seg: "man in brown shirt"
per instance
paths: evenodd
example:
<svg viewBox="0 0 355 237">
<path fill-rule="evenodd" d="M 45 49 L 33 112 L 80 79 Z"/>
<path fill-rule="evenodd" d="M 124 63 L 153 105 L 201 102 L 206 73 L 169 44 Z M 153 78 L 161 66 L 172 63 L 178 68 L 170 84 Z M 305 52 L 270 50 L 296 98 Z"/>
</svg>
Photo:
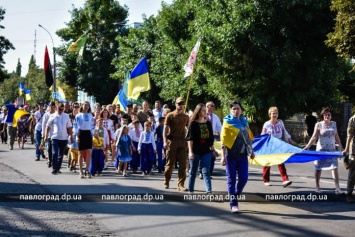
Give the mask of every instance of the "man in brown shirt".
<svg viewBox="0 0 355 237">
<path fill-rule="evenodd" d="M 185 100 L 181 97 L 178 97 L 175 102 L 176 110 L 168 114 L 165 120 L 164 127 L 163 137 L 164 143 L 164 147 L 167 151 L 166 156 L 166 163 L 164 175 L 165 177 L 164 186 L 167 190 L 169 187 L 169 183 L 173 170 L 176 160 L 177 160 L 179 164 L 178 177 L 177 183 L 178 185 L 177 189 L 180 191 L 187 191 L 187 188 L 184 187 L 184 183 L 186 178 L 186 171 L 187 149 L 187 143 L 185 139 L 186 133 L 186 127 L 189 121 L 189 117 L 184 113 Z"/>
</svg>

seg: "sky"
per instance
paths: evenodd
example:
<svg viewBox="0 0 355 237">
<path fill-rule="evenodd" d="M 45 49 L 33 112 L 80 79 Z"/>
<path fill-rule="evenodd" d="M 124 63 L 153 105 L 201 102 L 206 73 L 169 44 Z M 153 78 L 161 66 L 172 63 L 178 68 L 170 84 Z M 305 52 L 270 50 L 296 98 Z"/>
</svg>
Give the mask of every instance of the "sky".
<svg viewBox="0 0 355 237">
<path fill-rule="evenodd" d="M 37 25 L 40 24 L 50 33 L 53 39 L 54 45 L 56 47 L 62 44 L 61 39 L 54 33 L 59 29 L 66 27 L 65 23 L 70 21 L 71 17 L 69 10 L 71 10 L 73 5 L 77 8 L 84 6 L 85 0 L 0 0 L 0 6 L 6 10 L 5 17 L 0 23 L 6 29 L 0 29 L 0 35 L 4 36 L 13 44 L 16 49 L 8 51 L 4 56 L 5 63 L 4 67 L 9 72 L 15 71 L 19 58 L 22 66 L 21 76 L 25 76 L 28 71 L 28 66 L 31 56 L 35 54 L 36 64 L 43 68 L 44 52 L 46 44 L 49 51 L 51 61 L 53 64 L 53 46 L 52 41 L 48 33 Z M 161 8 L 161 0 L 118 0 L 121 6 L 127 5 L 129 13 L 128 24 L 135 22 L 142 22 L 142 13 L 148 17 L 152 15 L 156 15 Z M 174 0 L 164 0 L 164 2 L 171 4 Z M 36 37 L 36 47 L 34 42 Z"/>
</svg>

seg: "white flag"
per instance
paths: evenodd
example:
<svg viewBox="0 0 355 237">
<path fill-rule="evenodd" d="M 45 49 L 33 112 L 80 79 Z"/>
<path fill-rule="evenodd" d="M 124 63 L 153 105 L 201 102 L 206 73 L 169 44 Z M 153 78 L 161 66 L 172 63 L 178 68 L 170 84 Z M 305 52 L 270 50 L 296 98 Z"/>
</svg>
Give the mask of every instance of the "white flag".
<svg viewBox="0 0 355 237">
<path fill-rule="evenodd" d="M 184 67 L 185 73 L 184 77 L 187 77 L 191 75 L 193 70 L 193 65 L 195 64 L 198 52 L 200 45 L 200 40 L 199 38 L 191 53 L 189 58 L 188 58 L 187 62 Z"/>
</svg>

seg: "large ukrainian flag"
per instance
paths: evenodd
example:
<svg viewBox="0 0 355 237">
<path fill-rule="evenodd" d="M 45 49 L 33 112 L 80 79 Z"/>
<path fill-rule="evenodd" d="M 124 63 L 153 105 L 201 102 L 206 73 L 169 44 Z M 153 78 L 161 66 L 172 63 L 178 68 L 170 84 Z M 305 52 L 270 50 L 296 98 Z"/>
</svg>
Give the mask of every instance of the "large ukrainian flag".
<svg viewBox="0 0 355 237">
<path fill-rule="evenodd" d="M 255 137 L 255 139 L 253 143 L 253 147 L 255 155 L 255 159 L 249 159 L 250 164 L 265 166 L 269 166 L 282 164 L 295 163 L 303 163 L 312 161 L 325 159 L 337 157 L 342 156 L 342 152 L 309 151 L 301 149 L 272 136 L 268 134 Z"/>
<path fill-rule="evenodd" d="M 239 133 L 241 128 L 245 126 L 248 128 L 248 133 L 249 137 L 253 142 L 254 138 L 254 137 L 250 129 L 249 130 L 248 122 L 244 117 L 240 116 L 240 120 L 236 118 L 230 114 L 224 118 L 223 123 L 221 134 L 221 144 L 225 145 L 227 148 L 231 149 L 233 145 L 235 140 L 237 137 Z"/>
<path fill-rule="evenodd" d="M 146 57 L 144 57 L 136 66 L 132 71 L 130 77 L 128 81 L 128 86 L 127 95 L 128 99 L 132 99 L 137 100 L 141 92 L 144 92 L 150 90 L 150 82 L 148 69 L 148 65 Z"/>
<path fill-rule="evenodd" d="M 24 115 L 29 115 L 29 112 L 28 112 L 24 110 L 20 110 L 13 105 L 7 105 L 8 111 L 8 115 L 6 121 L 7 122 L 12 122 L 12 127 L 17 127 L 17 123 L 18 119 Z"/>
</svg>

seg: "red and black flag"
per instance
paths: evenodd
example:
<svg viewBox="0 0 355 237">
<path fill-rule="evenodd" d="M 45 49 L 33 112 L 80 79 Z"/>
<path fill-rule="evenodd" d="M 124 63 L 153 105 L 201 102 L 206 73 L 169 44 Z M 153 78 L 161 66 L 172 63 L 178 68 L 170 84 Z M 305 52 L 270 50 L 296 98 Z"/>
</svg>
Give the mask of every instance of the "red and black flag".
<svg viewBox="0 0 355 237">
<path fill-rule="evenodd" d="M 45 49 L 44 63 L 44 67 L 45 79 L 47 87 L 50 88 L 52 86 L 53 82 L 52 66 L 51 65 L 49 56 L 47 48 L 47 45 Z"/>
</svg>

